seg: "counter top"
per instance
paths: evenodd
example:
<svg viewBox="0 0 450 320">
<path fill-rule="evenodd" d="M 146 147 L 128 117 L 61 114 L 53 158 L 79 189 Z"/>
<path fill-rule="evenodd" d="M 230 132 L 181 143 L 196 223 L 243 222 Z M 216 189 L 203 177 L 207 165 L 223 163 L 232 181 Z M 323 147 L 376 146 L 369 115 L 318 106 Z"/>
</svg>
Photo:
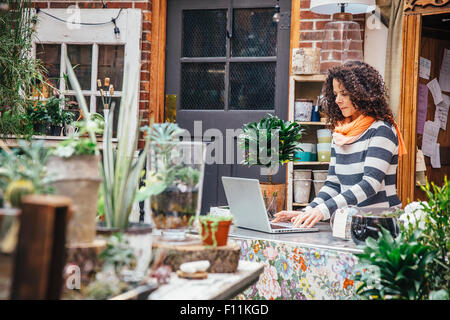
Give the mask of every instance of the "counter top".
<svg viewBox="0 0 450 320">
<path fill-rule="evenodd" d="M 305 247 L 319 248 L 356 253 L 362 253 L 362 251 L 352 240 L 348 241 L 333 237 L 331 228 L 329 222 L 320 222 L 315 225 L 319 230 L 318 232 L 296 233 L 287 233 L 273 234 L 236 227 L 237 226 L 231 226 L 229 236 L 232 238 L 236 238 L 258 240 L 264 240 L 278 242 L 289 243 Z"/>
</svg>

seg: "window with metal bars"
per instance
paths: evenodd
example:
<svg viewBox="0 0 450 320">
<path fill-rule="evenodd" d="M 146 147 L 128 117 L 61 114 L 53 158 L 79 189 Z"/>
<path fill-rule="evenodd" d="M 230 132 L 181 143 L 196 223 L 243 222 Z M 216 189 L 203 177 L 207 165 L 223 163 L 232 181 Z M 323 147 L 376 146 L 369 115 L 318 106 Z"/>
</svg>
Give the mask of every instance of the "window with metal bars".
<svg viewBox="0 0 450 320">
<path fill-rule="evenodd" d="M 274 110 L 275 102 L 275 93 L 277 53 L 277 24 L 272 20 L 273 8 L 238 8 L 234 9 L 218 9 L 184 10 L 182 14 L 182 40 L 180 109 L 185 110 Z"/>
</svg>

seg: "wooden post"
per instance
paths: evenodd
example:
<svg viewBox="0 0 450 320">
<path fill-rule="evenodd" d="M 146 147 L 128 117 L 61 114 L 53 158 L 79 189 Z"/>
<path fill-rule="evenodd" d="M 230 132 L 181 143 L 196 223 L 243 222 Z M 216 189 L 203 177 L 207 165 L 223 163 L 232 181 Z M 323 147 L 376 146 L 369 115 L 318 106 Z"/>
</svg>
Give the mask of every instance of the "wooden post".
<svg viewBox="0 0 450 320">
<path fill-rule="evenodd" d="M 71 199 L 63 196 L 43 195 L 29 195 L 22 198 L 20 229 L 15 261 L 13 281 L 11 291 L 11 299 L 59 299 L 63 285 L 62 281 L 65 256 L 66 230 L 70 212 Z"/>
</svg>

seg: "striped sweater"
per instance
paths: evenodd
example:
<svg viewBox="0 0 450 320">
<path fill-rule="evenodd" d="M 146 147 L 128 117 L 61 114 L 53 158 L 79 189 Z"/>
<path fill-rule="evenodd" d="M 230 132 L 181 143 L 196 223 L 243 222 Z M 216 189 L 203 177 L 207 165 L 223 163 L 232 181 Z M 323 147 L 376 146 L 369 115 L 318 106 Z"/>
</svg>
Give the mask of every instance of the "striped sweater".
<svg viewBox="0 0 450 320">
<path fill-rule="evenodd" d="M 398 139 L 395 127 L 384 121 L 375 121 L 361 136 L 357 141 L 340 147 L 331 142 L 331 155 L 328 176 L 323 186 L 314 199 L 305 210 L 317 207 L 323 214 L 325 221 L 338 209 L 350 205 L 368 208 L 372 207 L 385 208 L 402 206 L 396 192 L 396 176 L 398 160 Z"/>
</svg>

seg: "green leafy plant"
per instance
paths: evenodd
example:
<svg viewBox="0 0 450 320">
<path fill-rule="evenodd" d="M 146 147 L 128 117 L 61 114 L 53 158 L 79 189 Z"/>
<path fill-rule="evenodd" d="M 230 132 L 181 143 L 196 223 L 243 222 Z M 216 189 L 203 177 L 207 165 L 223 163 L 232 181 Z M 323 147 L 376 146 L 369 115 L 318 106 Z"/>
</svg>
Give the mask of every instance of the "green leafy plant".
<svg viewBox="0 0 450 320">
<path fill-rule="evenodd" d="M 297 147 L 298 143 L 302 136 L 304 130 L 298 123 L 294 122 L 285 121 L 273 115 L 269 114 L 257 122 L 251 122 L 243 126 L 243 132 L 239 137 L 240 148 L 244 149 L 245 154 L 242 164 L 250 166 L 255 165 L 261 165 L 269 168 L 273 164 L 272 160 L 276 159 L 278 163 L 283 164 L 294 160 L 294 153 L 300 149 Z M 272 175 L 269 175 L 269 182 L 272 182 Z M 278 139 L 278 145 L 276 142 Z"/>
<path fill-rule="evenodd" d="M 187 189 L 194 187 L 199 182 L 200 176 L 200 171 L 194 168 L 185 166 L 181 164 L 174 164 L 172 157 L 179 141 L 178 137 L 183 131 L 176 123 L 163 123 L 161 124 L 153 124 L 153 129 L 150 139 L 153 150 L 160 160 L 158 164 L 158 172 L 149 172 L 149 178 L 144 181 L 145 185 L 136 195 L 136 201 L 143 201 L 149 197 L 160 194 L 170 186 L 178 184 L 184 184 Z"/>
<path fill-rule="evenodd" d="M 433 259 L 427 266 L 429 274 L 428 280 L 430 285 L 430 289 L 435 291 L 444 290 L 450 295 L 450 217 L 450 189 L 446 175 L 442 187 L 436 186 L 433 182 L 429 183 L 427 180 L 425 186 L 420 186 L 422 190 L 426 193 L 428 200 L 420 203 L 420 209 L 423 214 L 422 235 L 418 241 L 424 245 L 429 245 L 437 250 L 436 255 Z M 403 227 L 403 232 L 409 234 L 419 228 L 420 221 L 415 221 L 415 224 L 409 224 Z"/>
<path fill-rule="evenodd" d="M 48 149 L 44 148 L 43 141 L 37 141 L 29 142 L 22 140 L 18 140 L 18 148 L 10 150 L 2 150 L 0 153 L 0 189 L 5 190 L 11 182 L 22 180 L 31 181 L 34 187 L 35 193 L 41 194 L 44 193 L 51 193 L 52 189 L 49 185 L 49 178 L 47 175 L 46 163 L 50 154 Z"/>
<path fill-rule="evenodd" d="M 28 136 L 29 132 L 29 127 L 24 124 L 22 115 L 26 115 L 26 102 L 37 82 L 44 82 L 43 73 L 44 69 L 39 59 L 34 59 L 31 54 L 33 46 L 32 44 L 35 24 L 37 21 L 37 17 L 31 9 L 31 0 L 7 0 L 9 10 L 4 11 L 0 11 L 0 129 L 0 134 L 4 136 L 12 134 L 22 136 Z"/>
<path fill-rule="evenodd" d="M 67 158 L 78 155 L 95 155 L 97 146 L 90 140 L 86 138 L 79 138 L 74 135 L 67 140 L 61 141 L 54 150 L 53 154 L 60 157 Z"/>
<path fill-rule="evenodd" d="M 34 127 L 34 134 L 40 134 L 45 135 L 49 126 L 51 123 L 51 118 L 48 111 L 45 101 L 38 100 L 28 107 L 28 117 L 32 123 Z"/>
<path fill-rule="evenodd" d="M 63 126 L 72 122 L 74 117 L 73 113 L 69 111 L 64 108 L 68 100 L 67 98 L 60 98 L 52 96 L 45 101 L 45 106 L 47 110 L 47 113 L 50 118 L 50 124 L 56 126 Z"/>
<path fill-rule="evenodd" d="M 81 155 L 98 155 L 99 153 L 96 137 L 96 133 L 98 129 L 97 123 L 91 119 L 91 114 L 88 110 L 87 104 L 81 90 L 81 88 L 74 72 L 67 54 L 64 57 L 67 66 L 68 74 L 68 78 L 75 91 L 80 108 L 85 116 L 85 120 L 76 122 L 79 130 L 71 135 L 68 139 L 59 143 L 53 151 L 54 155 L 67 158 L 72 156 Z M 87 137 L 83 136 L 87 135 Z"/>
<path fill-rule="evenodd" d="M 371 299 L 384 299 L 419 300 L 427 299 L 429 291 L 427 264 L 431 262 L 435 255 L 435 250 L 431 247 L 420 243 L 419 239 L 421 234 L 421 230 L 416 230 L 412 233 L 408 235 L 402 233 L 394 240 L 389 231 L 381 227 L 382 232 L 379 232 L 379 238 L 376 240 L 370 237 L 366 239 L 363 254 L 357 254 L 359 263 L 356 269 L 360 271 L 354 279 L 361 282 L 357 292 L 362 298 Z"/>
<path fill-rule="evenodd" d="M 105 262 L 105 268 L 110 266 L 114 268 L 115 273 L 119 276 L 122 268 L 127 267 L 132 267 L 136 262 L 136 258 L 125 237 L 123 233 L 116 233 L 109 237 L 107 243 L 107 247 L 100 253 L 99 258 Z"/>
<path fill-rule="evenodd" d="M 103 181 L 101 186 L 103 194 L 105 214 L 105 225 L 109 228 L 118 228 L 122 230 L 128 228 L 128 220 L 139 184 L 141 173 L 145 164 L 145 158 L 148 152 L 150 146 L 149 141 L 150 141 L 151 129 L 147 127 L 142 128 L 142 131 L 146 131 L 144 148 L 138 157 L 134 160 L 134 155 L 137 145 L 139 134 L 139 127 L 136 120 L 131 117 L 130 114 L 137 104 L 136 90 L 138 87 L 138 79 L 137 75 L 134 79 L 128 79 L 128 67 L 126 67 L 124 78 L 124 88 L 122 90 L 123 94 L 120 107 L 118 121 L 121 126 L 118 131 L 118 144 L 116 149 L 112 142 L 113 117 L 115 109 L 114 102 L 105 124 L 105 128 L 103 134 L 103 157 L 101 165 L 101 170 Z M 132 89 L 130 93 L 125 88 L 129 81 Z M 132 141 L 129 140 L 134 133 Z"/>
<path fill-rule="evenodd" d="M 10 110 L 3 112 L 0 117 L 0 137 L 5 138 L 9 135 L 21 136 L 24 139 L 30 139 L 34 132 L 32 123 L 28 117 L 26 113 L 16 112 L 11 109 Z"/>
</svg>

